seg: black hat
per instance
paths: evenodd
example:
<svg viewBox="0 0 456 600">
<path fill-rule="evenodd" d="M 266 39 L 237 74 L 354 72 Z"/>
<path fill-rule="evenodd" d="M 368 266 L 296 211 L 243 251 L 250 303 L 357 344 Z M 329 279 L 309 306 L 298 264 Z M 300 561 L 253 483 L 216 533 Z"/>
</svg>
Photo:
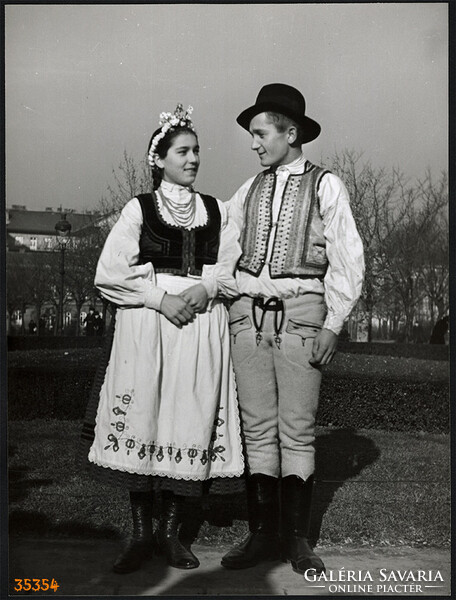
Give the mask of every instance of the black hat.
<svg viewBox="0 0 456 600">
<path fill-rule="evenodd" d="M 236 122 L 249 132 L 250 123 L 252 118 L 260 113 L 270 111 L 282 114 L 290 118 L 303 127 L 303 143 L 307 143 L 317 138 L 320 133 L 321 129 L 319 124 L 305 115 L 305 100 L 302 94 L 296 89 L 289 85 L 277 83 L 272 83 L 262 87 L 257 97 L 255 104 L 245 110 L 236 118 Z"/>
</svg>

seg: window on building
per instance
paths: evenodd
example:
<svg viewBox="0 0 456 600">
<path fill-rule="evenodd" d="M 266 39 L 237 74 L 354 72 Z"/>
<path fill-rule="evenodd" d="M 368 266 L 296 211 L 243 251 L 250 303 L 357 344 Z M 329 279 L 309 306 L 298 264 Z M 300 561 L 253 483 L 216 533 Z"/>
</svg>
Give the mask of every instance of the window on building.
<svg viewBox="0 0 456 600">
<path fill-rule="evenodd" d="M 45 237 L 44 240 L 44 248 L 47 249 L 51 249 L 53 244 L 53 238 L 49 237 Z"/>
<path fill-rule="evenodd" d="M 35 237 L 31 237 L 30 240 L 30 249 L 36 251 L 37 249 L 37 238 Z"/>
</svg>

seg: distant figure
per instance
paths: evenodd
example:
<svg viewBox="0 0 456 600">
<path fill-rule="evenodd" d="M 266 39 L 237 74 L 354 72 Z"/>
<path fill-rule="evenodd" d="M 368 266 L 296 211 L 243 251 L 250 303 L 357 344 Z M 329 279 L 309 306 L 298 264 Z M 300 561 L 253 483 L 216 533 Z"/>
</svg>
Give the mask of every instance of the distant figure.
<svg viewBox="0 0 456 600">
<path fill-rule="evenodd" d="M 37 330 L 37 325 L 36 323 L 32 318 L 29 323 L 29 334 L 33 335 L 36 334 Z"/>
<path fill-rule="evenodd" d="M 422 327 L 420 323 L 416 321 L 413 326 L 412 333 L 412 339 L 414 343 L 422 343 L 423 341 L 423 331 Z"/>
<path fill-rule="evenodd" d="M 102 336 L 103 334 L 104 328 L 104 324 L 103 319 L 99 312 L 95 310 L 94 327 L 94 335 L 98 336 Z"/>
<path fill-rule="evenodd" d="M 39 327 L 38 332 L 39 334 L 43 334 L 45 333 L 46 325 L 46 320 L 42 315 L 39 319 Z"/>
<path fill-rule="evenodd" d="M 351 340 L 349 332 L 347 328 L 345 326 L 341 331 L 339 335 L 339 341 L 344 342 L 350 342 Z"/>
<path fill-rule="evenodd" d="M 54 315 L 50 315 L 48 323 L 48 327 L 49 333 L 51 335 L 55 334 L 54 333 L 55 318 Z"/>
<path fill-rule="evenodd" d="M 84 320 L 84 323 L 86 327 L 86 334 L 87 336 L 91 336 L 95 335 L 95 310 L 93 306 L 89 306 L 89 312 Z"/>
<path fill-rule="evenodd" d="M 448 331 L 449 327 L 449 319 L 448 314 L 447 316 L 437 321 L 433 329 L 430 340 L 429 344 L 445 344 L 445 335 Z"/>
</svg>

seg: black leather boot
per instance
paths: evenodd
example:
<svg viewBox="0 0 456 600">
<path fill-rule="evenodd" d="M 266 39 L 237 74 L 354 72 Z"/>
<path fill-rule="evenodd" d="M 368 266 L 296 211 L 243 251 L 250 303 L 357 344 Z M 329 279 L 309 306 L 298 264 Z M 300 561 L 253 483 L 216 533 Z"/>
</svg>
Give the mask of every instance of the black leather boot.
<svg viewBox="0 0 456 600">
<path fill-rule="evenodd" d="M 303 575 L 306 570 L 313 569 L 318 574 L 325 572 L 325 567 L 322 561 L 313 551 L 308 541 L 313 485 L 314 479 L 311 475 L 306 481 L 295 475 L 291 475 L 282 479 L 282 542 L 283 558 L 291 561 L 292 567 L 295 572 Z"/>
<path fill-rule="evenodd" d="M 114 573 L 124 574 L 136 571 L 140 568 L 143 561 L 153 557 L 153 535 L 151 494 L 148 492 L 132 492 L 130 494 L 130 500 L 133 522 L 133 533 L 124 550 L 116 560 L 113 566 Z"/>
<path fill-rule="evenodd" d="M 159 551 L 165 555 L 168 564 L 173 567 L 183 569 L 190 569 L 197 568 L 200 564 L 198 559 L 191 550 L 183 545 L 179 539 L 178 534 L 178 530 L 180 522 L 180 505 L 182 501 L 180 497 L 169 491 L 165 491 L 162 496 L 163 500 L 162 514 L 160 520 L 157 538 Z"/>
<path fill-rule="evenodd" d="M 279 514 L 278 479 L 267 475 L 256 473 L 247 478 L 247 496 L 250 534 L 240 544 L 236 546 L 223 557 L 221 562 L 222 566 L 232 569 L 240 569 L 252 567 L 264 561 L 276 560 L 280 559 L 280 543 L 278 534 Z"/>
<path fill-rule="evenodd" d="M 187 503 L 186 508 L 179 517 L 181 522 L 178 536 L 179 540 L 187 550 L 191 550 L 191 546 L 197 538 L 202 525 L 203 525 L 205 518 L 203 509 L 200 498 L 196 501 Z"/>
</svg>

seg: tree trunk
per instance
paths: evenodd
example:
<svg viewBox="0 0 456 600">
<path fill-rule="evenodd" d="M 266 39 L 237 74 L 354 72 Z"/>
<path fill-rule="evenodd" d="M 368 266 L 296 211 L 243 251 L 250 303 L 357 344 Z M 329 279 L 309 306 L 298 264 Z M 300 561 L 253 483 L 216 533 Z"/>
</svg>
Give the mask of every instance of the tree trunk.
<svg viewBox="0 0 456 600">
<path fill-rule="evenodd" d="M 367 314 L 367 341 L 370 342 L 372 341 L 372 314 L 373 313 L 369 312 Z"/>
<path fill-rule="evenodd" d="M 80 317 L 81 307 L 77 306 L 76 307 L 76 329 L 75 333 L 77 337 L 78 336 L 80 335 Z"/>
<path fill-rule="evenodd" d="M 405 334 L 405 342 L 408 343 L 413 339 L 412 330 L 413 332 L 413 323 L 415 315 L 415 311 L 413 309 L 409 309 L 406 313 Z"/>
<path fill-rule="evenodd" d="M 21 307 L 21 334 L 24 335 L 25 335 L 25 316 L 27 307 L 25 303 L 23 303 Z"/>
<path fill-rule="evenodd" d="M 42 303 L 40 302 L 36 302 L 35 305 L 35 307 L 37 315 L 37 323 L 36 321 L 37 327 L 37 336 L 39 336 L 43 334 L 44 332 L 41 331 L 40 321 L 41 319 L 41 315 Z"/>
<path fill-rule="evenodd" d="M 440 298 L 435 301 L 437 307 L 438 313 L 436 320 L 437 321 L 441 319 L 445 316 L 447 312 L 445 303 L 443 299 L 441 298 Z"/>
<path fill-rule="evenodd" d="M 391 338 L 396 340 L 398 336 L 399 330 L 398 332 L 399 324 L 399 318 L 396 316 L 395 315 L 392 319 L 392 323 Z"/>
</svg>

